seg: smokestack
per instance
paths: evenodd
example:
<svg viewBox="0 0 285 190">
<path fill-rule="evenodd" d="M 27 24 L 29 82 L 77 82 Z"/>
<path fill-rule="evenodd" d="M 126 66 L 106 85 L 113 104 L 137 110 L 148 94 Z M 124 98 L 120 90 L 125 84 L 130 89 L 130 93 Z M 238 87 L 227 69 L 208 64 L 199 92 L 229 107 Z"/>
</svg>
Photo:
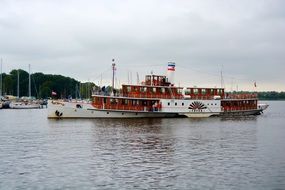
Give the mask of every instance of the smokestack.
<svg viewBox="0 0 285 190">
<path fill-rule="evenodd" d="M 168 82 L 174 85 L 174 79 L 175 67 L 175 63 L 173 62 L 168 62 L 168 68 L 167 72 Z"/>
</svg>

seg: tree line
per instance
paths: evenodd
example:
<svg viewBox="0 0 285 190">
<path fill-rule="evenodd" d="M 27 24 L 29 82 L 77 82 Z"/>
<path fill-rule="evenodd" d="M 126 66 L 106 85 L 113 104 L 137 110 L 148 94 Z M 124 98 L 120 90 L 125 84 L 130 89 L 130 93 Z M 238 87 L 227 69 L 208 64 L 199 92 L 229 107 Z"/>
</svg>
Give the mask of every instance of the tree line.
<svg viewBox="0 0 285 190">
<path fill-rule="evenodd" d="M 243 93 L 247 94 L 252 93 L 256 93 L 258 97 L 259 100 L 285 100 L 285 92 L 269 91 L 258 92 L 242 91 L 232 91 L 234 92 L 229 92 L 227 93 L 239 94 L 243 94 Z"/>
<path fill-rule="evenodd" d="M 82 83 L 79 81 L 72 78 L 60 75 L 44 74 L 39 72 L 31 74 L 31 92 L 32 96 L 38 98 L 38 99 L 51 97 L 53 91 L 53 97 L 56 98 L 87 98 L 91 97 L 92 90 L 95 86 L 95 84 L 90 82 Z M 14 69 L 8 74 L 2 72 L 2 95 L 10 95 L 17 96 L 18 77 L 19 75 L 19 97 L 28 96 L 29 82 L 29 73 L 21 69 L 18 70 Z"/>
<path fill-rule="evenodd" d="M 81 98 L 83 99 L 90 98 L 92 93 L 92 89 L 99 88 L 95 84 L 91 82 L 87 82 L 83 83 L 79 81 L 72 78 L 60 75 L 44 74 L 39 72 L 31 74 L 31 94 L 38 99 L 52 97 L 52 92 L 56 92 L 56 95 L 53 95 L 54 98 Z M 10 95 L 17 96 L 18 74 L 19 72 L 19 97 L 28 96 L 29 82 L 29 73 L 23 70 L 19 69 L 18 70 L 14 69 L 8 74 L 2 72 L 2 95 Z M 285 100 L 285 92 L 269 91 L 271 92 L 257 92 L 259 100 Z M 249 92 L 231 92 L 234 93 L 251 93 Z"/>
<path fill-rule="evenodd" d="M 285 100 L 285 92 L 281 92 L 271 91 L 269 92 L 258 92 L 258 98 L 261 100 Z"/>
</svg>

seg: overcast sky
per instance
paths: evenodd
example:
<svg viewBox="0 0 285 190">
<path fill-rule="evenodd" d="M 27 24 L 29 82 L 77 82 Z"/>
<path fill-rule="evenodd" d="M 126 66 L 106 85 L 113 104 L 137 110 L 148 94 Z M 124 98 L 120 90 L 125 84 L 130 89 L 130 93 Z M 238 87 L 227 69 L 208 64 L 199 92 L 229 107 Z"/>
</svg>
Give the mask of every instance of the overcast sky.
<svg viewBox="0 0 285 190">
<path fill-rule="evenodd" d="M 166 74 L 167 65 L 168 61 L 176 62 L 176 85 L 220 87 L 221 81 L 220 73 L 222 69 L 225 83 L 227 89 L 254 90 L 254 84 L 256 80 L 258 90 L 285 90 L 285 1 L 269 0 L 139 0 L 98 0 L 0 0 L 0 55 L 3 59 L 3 71 L 7 73 L 16 68 L 28 70 L 28 64 L 31 64 L 32 72 L 39 72 L 69 76 L 82 81 L 91 81 L 98 84 L 102 72 L 103 83 L 111 84 L 111 60 L 115 58 L 117 66 L 117 83 L 125 83 L 129 80 L 136 84 L 138 71 L 140 80 L 151 71 L 155 74 Z"/>
</svg>

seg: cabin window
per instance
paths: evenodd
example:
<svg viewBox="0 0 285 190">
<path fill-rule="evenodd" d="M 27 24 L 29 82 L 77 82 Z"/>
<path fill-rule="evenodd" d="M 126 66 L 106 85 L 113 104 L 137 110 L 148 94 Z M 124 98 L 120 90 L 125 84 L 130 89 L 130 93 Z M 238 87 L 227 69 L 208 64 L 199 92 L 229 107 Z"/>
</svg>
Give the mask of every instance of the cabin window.
<svg viewBox="0 0 285 190">
<path fill-rule="evenodd" d="M 126 99 L 122 99 L 122 105 L 128 105 L 128 100 Z"/>
<path fill-rule="evenodd" d="M 213 95 L 214 95 L 214 89 L 210 89 L 210 94 Z"/>
<path fill-rule="evenodd" d="M 183 89 L 179 88 L 178 90 L 177 88 L 177 93 L 180 94 L 182 94 Z"/>
<path fill-rule="evenodd" d="M 119 99 L 110 99 L 112 105 L 113 104 L 117 104 L 118 100 Z"/>
<path fill-rule="evenodd" d="M 190 95 L 191 93 L 190 89 L 186 89 L 185 91 L 185 95 Z"/>
<path fill-rule="evenodd" d="M 105 98 L 103 100 L 105 104 L 107 101 L 107 99 Z"/>
<path fill-rule="evenodd" d="M 165 88 L 162 88 L 161 87 L 160 92 L 164 94 L 165 92 Z"/>
<path fill-rule="evenodd" d="M 199 92 L 198 89 L 193 89 L 193 93 L 196 95 L 198 95 Z"/>
<path fill-rule="evenodd" d="M 132 100 L 132 105 L 134 106 L 139 105 L 139 101 L 137 100 Z"/>
<path fill-rule="evenodd" d="M 142 92 L 146 92 L 147 90 L 147 88 L 145 87 L 141 87 L 140 91 Z"/>
<path fill-rule="evenodd" d="M 182 103 L 182 106 L 184 106 L 184 103 Z"/>
<path fill-rule="evenodd" d="M 127 86 L 127 92 L 131 92 L 131 86 Z"/>
<path fill-rule="evenodd" d="M 151 88 L 151 92 L 154 93 L 156 93 L 156 88 Z"/>
<path fill-rule="evenodd" d="M 202 89 L 201 91 L 202 95 L 206 95 L 206 89 Z"/>
<path fill-rule="evenodd" d="M 168 106 L 170 106 L 170 102 L 168 102 Z"/>
<path fill-rule="evenodd" d="M 177 102 L 175 102 L 175 106 L 177 106 Z"/>
</svg>

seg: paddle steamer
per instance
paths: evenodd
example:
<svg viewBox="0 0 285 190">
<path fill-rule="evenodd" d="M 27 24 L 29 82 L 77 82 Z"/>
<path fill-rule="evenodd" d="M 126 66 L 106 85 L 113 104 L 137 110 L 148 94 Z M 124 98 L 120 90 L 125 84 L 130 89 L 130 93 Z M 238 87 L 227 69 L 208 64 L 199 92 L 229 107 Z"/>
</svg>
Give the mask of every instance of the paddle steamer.
<svg viewBox="0 0 285 190">
<path fill-rule="evenodd" d="M 139 85 L 129 84 L 122 85 L 120 90 L 114 90 L 114 77 L 115 65 L 113 62 L 113 82 L 111 92 L 107 92 L 105 88 L 94 91 L 92 97 L 92 102 L 72 101 L 67 102 L 51 100 L 48 106 L 48 118 L 131 118 L 154 117 L 200 117 L 223 116 L 235 116 L 258 115 L 269 106 L 264 104 L 258 104 L 258 99 L 256 94 L 226 94 L 224 88 L 208 88 L 186 87 L 178 87 L 174 85 L 174 81 L 175 63 L 168 63 L 168 71 L 167 76 L 150 74 L 146 76 L 144 81 Z"/>
</svg>

